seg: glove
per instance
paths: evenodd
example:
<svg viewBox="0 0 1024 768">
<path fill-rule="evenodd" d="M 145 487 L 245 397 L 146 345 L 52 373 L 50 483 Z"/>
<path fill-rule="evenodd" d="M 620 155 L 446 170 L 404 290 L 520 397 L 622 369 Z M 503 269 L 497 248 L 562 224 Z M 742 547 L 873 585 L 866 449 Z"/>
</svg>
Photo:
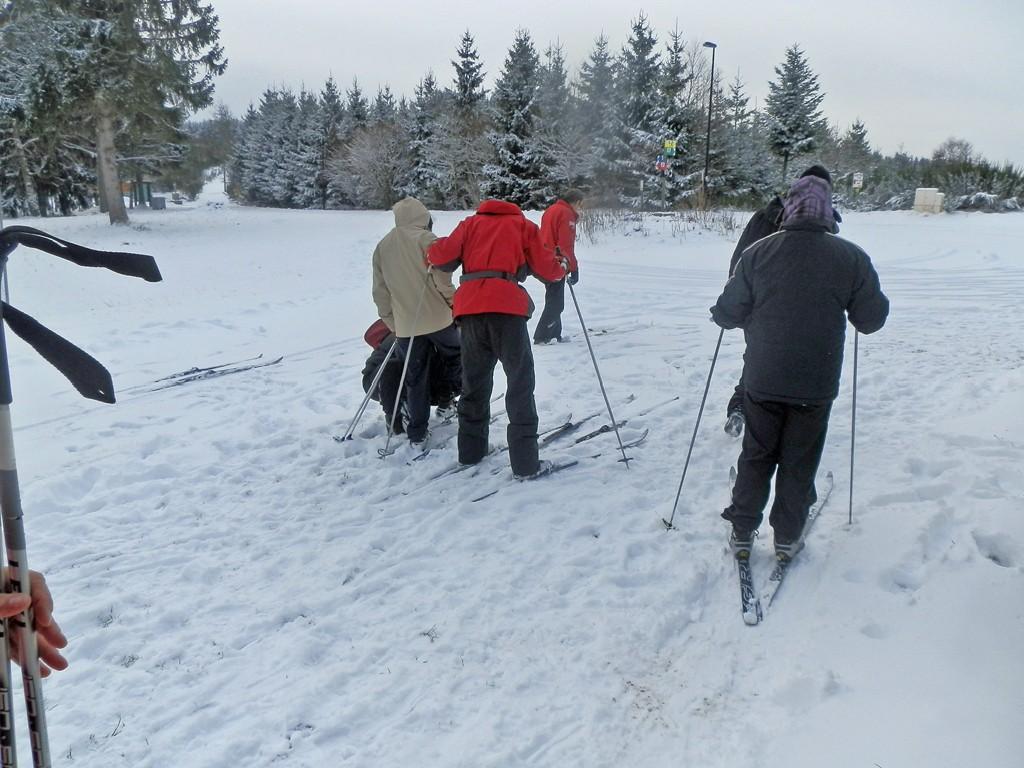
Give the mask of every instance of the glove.
<svg viewBox="0 0 1024 768">
<path fill-rule="evenodd" d="M 556 245 L 554 250 L 557 262 L 561 265 L 566 272 L 568 272 L 569 263 L 567 258 L 563 254 L 560 248 Z"/>
<path fill-rule="evenodd" d="M 579 269 L 577 266 L 577 269 L 569 272 L 567 279 L 570 285 L 574 286 L 578 283 L 579 279 Z"/>
</svg>

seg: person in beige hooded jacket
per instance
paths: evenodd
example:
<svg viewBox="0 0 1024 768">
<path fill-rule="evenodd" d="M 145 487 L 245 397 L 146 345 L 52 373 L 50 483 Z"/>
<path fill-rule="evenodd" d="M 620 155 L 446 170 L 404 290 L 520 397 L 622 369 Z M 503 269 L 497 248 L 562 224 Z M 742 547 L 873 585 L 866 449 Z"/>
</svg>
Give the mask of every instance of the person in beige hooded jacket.
<svg viewBox="0 0 1024 768">
<path fill-rule="evenodd" d="M 426 251 L 437 238 L 431 231 L 432 221 L 428 210 L 418 199 L 407 197 L 392 206 L 396 225 L 378 244 L 373 254 L 373 297 L 379 316 L 398 338 L 398 351 L 409 358 L 406 379 L 406 399 L 409 411 L 406 432 L 412 444 L 421 444 L 426 440 L 430 409 L 428 376 L 430 364 L 441 365 L 454 393 L 461 391 L 461 357 L 459 332 L 453 322 L 451 305 L 455 290 L 449 273 L 426 269 Z M 450 411 L 455 404 L 440 404 L 439 411 Z"/>
</svg>

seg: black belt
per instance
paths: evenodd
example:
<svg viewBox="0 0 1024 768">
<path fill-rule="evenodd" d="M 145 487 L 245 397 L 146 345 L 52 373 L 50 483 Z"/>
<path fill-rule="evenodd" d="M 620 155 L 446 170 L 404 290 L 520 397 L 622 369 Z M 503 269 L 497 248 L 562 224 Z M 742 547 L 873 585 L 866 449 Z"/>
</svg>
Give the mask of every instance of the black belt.
<svg viewBox="0 0 1024 768">
<path fill-rule="evenodd" d="M 506 272 L 489 270 L 485 270 L 468 273 L 463 273 L 459 280 L 460 284 L 466 282 L 476 280 L 492 278 L 506 280 L 512 282 L 518 282 L 517 278 L 515 274 Z"/>
</svg>

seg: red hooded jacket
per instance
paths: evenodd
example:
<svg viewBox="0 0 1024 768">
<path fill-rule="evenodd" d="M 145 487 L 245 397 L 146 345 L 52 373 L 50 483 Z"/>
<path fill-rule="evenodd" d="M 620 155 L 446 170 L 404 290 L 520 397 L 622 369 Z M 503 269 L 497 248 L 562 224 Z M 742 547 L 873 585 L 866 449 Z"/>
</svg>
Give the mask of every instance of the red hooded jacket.
<svg viewBox="0 0 1024 768">
<path fill-rule="evenodd" d="M 444 271 L 452 272 L 461 264 L 464 278 L 477 272 L 492 271 L 515 275 L 525 267 L 542 281 L 553 282 L 563 279 L 565 272 L 552 251 L 542 247 L 539 228 L 527 219 L 515 204 L 497 200 L 486 200 L 480 204 L 476 214 L 463 220 L 448 237 L 438 239 L 429 249 L 427 257 L 430 264 Z M 496 277 L 461 281 L 454 298 L 453 316 L 491 313 L 508 314 L 529 317 L 530 301 L 526 290 L 514 280 Z"/>
<path fill-rule="evenodd" d="M 556 246 L 569 263 L 568 272 L 577 271 L 578 265 L 574 250 L 578 215 L 571 205 L 563 200 L 559 199 L 546 210 L 543 215 L 540 228 L 541 241 L 545 248 L 554 251 Z"/>
</svg>

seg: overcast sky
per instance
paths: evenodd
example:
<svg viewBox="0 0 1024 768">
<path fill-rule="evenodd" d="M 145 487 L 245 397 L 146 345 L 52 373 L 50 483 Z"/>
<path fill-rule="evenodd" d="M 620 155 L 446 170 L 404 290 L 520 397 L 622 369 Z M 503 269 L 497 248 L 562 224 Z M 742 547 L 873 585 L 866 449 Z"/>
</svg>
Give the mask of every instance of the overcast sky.
<svg viewBox="0 0 1024 768">
<path fill-rule="evenodd" d="M 446 86 L 452 80 L 451 62 L 464 29 L 472 32 L 487 73 L 488 87 L 498 76 L 517 27 L 528 28 L 539 50 L 556 40 L 562 43 L 573 73 L 590 53 L 595 38 L 604 31 L 617 53 L 629 36 L 629 23 L 642 9 L 662 41 L 677 22 L 686 40 L 717 42 L 716 66 L 728 82 L 738 72 L 754 102 L 762 105 L 769 83 L 789 44 L 800 44 L 826 95 L 822 106 L 828 119 L 845 130 L 858 116 L 865 122 L 872 145 L 888 154 L 899 149 L 924 157 L 950 135 L 968 139 L 987 159 L 1024 165 L 1024 0 L 862 0 L 840 4 L 815 0 L 676 2 L 649 0 L 635 5 L 611 0 L 525 0 L 497 2 L 478 0 L 210 0 L 220 17 L 222 42 L 230 65 L 217 83 L 217 98 L 239 115 L 269 84 L 319 90 L 330 74 L 345 88 L 355 76 L 370 97 L 385 83 L 398 95 L 409 95 L 428 69 Z"/>
</svg>

